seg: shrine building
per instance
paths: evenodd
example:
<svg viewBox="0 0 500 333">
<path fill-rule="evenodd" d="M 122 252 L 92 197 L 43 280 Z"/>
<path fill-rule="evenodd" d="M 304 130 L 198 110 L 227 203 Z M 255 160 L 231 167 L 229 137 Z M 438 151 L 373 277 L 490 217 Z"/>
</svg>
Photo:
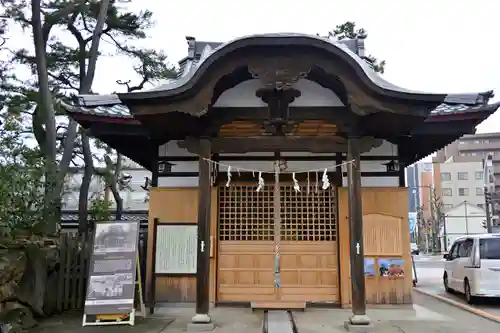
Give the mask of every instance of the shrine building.
<svg viewBox="0 0 500 333">
<path fill-rule="evenodd" d="M 78 105 L 66 107 L 71 117 L 94 136 L 153 172 L 150 194 L 146 288 L 146 304 L 151 307 L 164 302 L 196 302 L 196 321 L 210 321 L 209 310 L 212 305 L 245 305 L 255 308 L 303 308 L 317 306 L 352 307 L 354 316 L 363 316 L 367 305 L 412 303 L 412 275 L 408 218 L 407 189 L 405 185 L 404 168 L 438 150 L 465 134 L 473 134 L 476 126 L 498 109 L 499 104 L 488 104 L 493 92 L 456 94 L 413 91 L 391 84 L 376 73 L 364 58 L 364 39 L 335 41 L 321 37 L 299 34 L 263 34 L 239 38 L 227 43 L 200 42 L 188 37 L 188 55 L 180 63 L 179 78 L 150 90 L 128 93 L 80 96 Z"/>
</svg>

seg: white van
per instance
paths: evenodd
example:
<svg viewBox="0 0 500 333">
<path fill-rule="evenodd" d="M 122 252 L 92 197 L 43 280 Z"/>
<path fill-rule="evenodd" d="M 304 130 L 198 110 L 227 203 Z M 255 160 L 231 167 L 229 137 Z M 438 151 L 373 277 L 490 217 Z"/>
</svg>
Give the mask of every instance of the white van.
<svg viewBox="0 0 500 333">
<path fill-rule="evenodd" d="M 443 256 L 446 260 L 443 281 L 445 289 L 449 292 L 454 291 L 463 293 L 468 303 L 472 304 L 477 297 L 500 297 L 500 234 L 482 234 L 480 235 L 471 235 L 456 239 L 451 248 L 449 253 Z"/>
</svg>

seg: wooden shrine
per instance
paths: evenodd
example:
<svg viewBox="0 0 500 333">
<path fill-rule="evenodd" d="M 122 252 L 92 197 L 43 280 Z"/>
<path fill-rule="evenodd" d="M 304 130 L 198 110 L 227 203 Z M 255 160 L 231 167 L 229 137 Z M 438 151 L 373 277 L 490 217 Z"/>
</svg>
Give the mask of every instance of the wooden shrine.
<svg viewBox="0 0 500 333">
<path fill-rule="evenodd" d="M 146 296 L 149 307 L 161 302 L 196 302 L 196 312 L 192 322 L 210 323 L 209 308 L 221 304 L 246 304 L 255 308 L 303 308 L 320 304 L 353 308 L 353 324 L 367 324 L 366 304 L 411 304 L 412 276 L 404 168 L 466 134 L 498 108 L 497 104 L 487 104 L 493 92 L 462 94 L 439 94 L 416 92 L 393 85 L 375 73 L 364 59 L 363 40 L 332 41 L 321 37 L 296 34 L 271 34 L 244 37 L 225 44 L 200 42 L 188 38 L 188 56 L 180 62 L 181 71 L 178 79 L 151 90 L 131 93 L 80 96 L 78 106 L 66 106 L 70 115 L 95 136 L 151 171 L 147 283 Z"/>
</svg>

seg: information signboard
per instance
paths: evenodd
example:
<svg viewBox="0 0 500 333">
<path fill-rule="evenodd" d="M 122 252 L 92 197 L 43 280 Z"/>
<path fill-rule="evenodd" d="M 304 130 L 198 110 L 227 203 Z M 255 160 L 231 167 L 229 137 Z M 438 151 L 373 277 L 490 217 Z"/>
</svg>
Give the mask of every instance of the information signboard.
<svg viewBox="0 0 500 333">
<path fill-rule="evenodd" d="M 87 286 L 87 292 L 84 311 L 86 315 L 126 314 L 133 313 L 136 282 L 139 225 L 139 221 L 118 221 L 114 222 L 97 222 L 95 228 L 93 250 L 90 262 Z"/>
<path fill-rule="evenodd" d="M 155 263 L 155 273 L 160 274 L 195 274 L 197 269 L 197 225 L 173 225 L 163 224 L 157 226 L 156 260 Z"/>
</svg>

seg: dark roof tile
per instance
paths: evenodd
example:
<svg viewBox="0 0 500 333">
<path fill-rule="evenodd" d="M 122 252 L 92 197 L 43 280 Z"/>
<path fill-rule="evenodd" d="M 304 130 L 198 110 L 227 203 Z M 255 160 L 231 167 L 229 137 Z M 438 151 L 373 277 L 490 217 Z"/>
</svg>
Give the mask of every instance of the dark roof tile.
<svg viewBox="0 0 500 333">
<path fill-rule="evenodd" d="M 64 105 L 65 107 L 70 113 L 82 113 L 100 116 L 126 118 L 133 118 L 128 108 L 124 105 L 120 104 L 108 106 L 100 106 L 92 108 L 90 107 Z M 431 112 L 430 116 L 458 114 L 473 112 L 490 111 L 492 107 L 496 109 L 500 107 L 500 103 L 481 105 L 472 106 L 464 104 L 454 104 L 452 105 L 443 103 Z"/>
</svg>

